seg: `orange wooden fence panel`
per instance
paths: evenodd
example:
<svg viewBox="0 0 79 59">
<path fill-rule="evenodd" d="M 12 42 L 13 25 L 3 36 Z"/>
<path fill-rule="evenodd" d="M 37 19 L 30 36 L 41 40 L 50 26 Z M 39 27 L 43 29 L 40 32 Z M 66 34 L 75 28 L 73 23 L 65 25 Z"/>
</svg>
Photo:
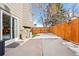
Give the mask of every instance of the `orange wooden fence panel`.
<svg viewBox="0 0 79 59">
<path fill-rule="evenodd" d="M 63 24 L 63 30 L 62 31 L 64 32 L 64 36 L 63 34 L 65 40 L 70 41 L 71 29 L 69 25 L 69 23 L 65 22 Z"/>
<path fill-rule="evenodd" d="M 32 29 L 32 33 L 47 33 L 49 31 L 47 29 L 49 28 L 43 27 L 33 27 Z"/>
<path fill-rule="evenodd" d="M 79 18 L 78 18 L 76 19 L 75 19 L 69 22 L 70 23 L 66 22 L 63 23 L 59 24 L 58 24 L 49 28 L 49 32 L 53 33 L 63 38 L 68 41 L 74 42 L 75 43 L 79 43 Z"/>
<path fill-rule="evenodd" d="M 78 43 L 79 43 L 79 19 L 75 19 L 71 21 L 71 38 L 73 42 Z"/>
</svg>

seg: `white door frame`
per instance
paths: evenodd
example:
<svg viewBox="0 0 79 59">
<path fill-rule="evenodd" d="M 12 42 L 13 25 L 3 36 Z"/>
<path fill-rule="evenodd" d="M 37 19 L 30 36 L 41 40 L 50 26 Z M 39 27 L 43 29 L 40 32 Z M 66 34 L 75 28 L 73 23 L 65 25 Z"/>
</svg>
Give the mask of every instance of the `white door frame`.
<svg viewBox="0 0 79 59">
<path fill-rule="evenodd" d="M 14 23 L 15 23 L 14 27 L 16 27 L 14 29 L 15 35 L 14 35 L 16 38 L 13 39 L 18 40 L 19 38 L 19 18 L 16 17 L 12 15 L 11 19 L 11 21 L 13 17 L 14 19 Z M 16 31 L 17 29 L 17 33 L 16 35 Z M 17 24 L 17 28 L 16 26 Z M 17 34 L 17 37 L 16 36 Z"/>
<path fill-rule="evenodd" d="M 1 29 L 0 27 L 1 32 L 1 34 L 0 32 L 1 38 L 0 39 L 3 40 L 3 30 L 2 32 L 3 26 L 3 18 L 2 20 L 3 16 L 3 13 L 9 16 L 10 16 L 11 23 L 10 21 L 11 25 L 11 30 L 10 34 L 11 38 L 10 40 L 12 40 L 12 17 L 13 17 L 18 20 L 16 21 L 18 21 L 19 18 L 16 17 L 5 11 L 1 9 L 0 10 L 0 23 L 1 21 L 0 25 Z M 18 38 L 19 36 L 19 30 L 17 30 L 18 32 Z M 19 23 L 17 22 L 18 24 L 17 28 L 18 26 L 19 28 Z"/>
</svg>

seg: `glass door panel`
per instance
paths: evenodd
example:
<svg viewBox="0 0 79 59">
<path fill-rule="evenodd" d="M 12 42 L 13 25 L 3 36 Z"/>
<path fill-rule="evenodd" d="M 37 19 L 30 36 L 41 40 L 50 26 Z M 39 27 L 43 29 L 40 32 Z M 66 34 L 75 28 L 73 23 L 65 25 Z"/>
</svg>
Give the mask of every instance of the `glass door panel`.
<svg viewBox="0 0 79 59">
<path fill-rule="evenodd" d="M 2 30 L 2 23 L 1 14 L 1 10 L 0 13 L 0 40 L 2 40 L 2 32 L 1 34 Z"/>
<path fill-rule="evenodd" d="M 17 19 L 16 18 L 12 17 L 12 38 L 14 38 L 12 39 L 17 38 L 17 28 L 18 30 L 17 26 L 18 24 L 17 23 Z"/>
<path fill-rule="evenodd" d="M 14 21 L 15 23 L 13 16 L 12 18 L 12 39 L 16 38 L 15 37 L 15 29 L 14 31 L 15 26 L 13 25 L 15 25 Z"/>
<path fill-rule="evenodd" d="M 18 31 L 17 25 L 18 27 L 17 19 L 15 19 L 15 26 L 14 24 L 15 28 L 15 37 L 17 38 L 18 33 L 17 35 Z"/>
<path fill-rule="evenodd" d="M 7 40 L 11 39 L 11 17 L 8 15 L 3 13 L 2 17 L 3 15 L 3 34 L 2 32 L 3 36 L 3 40 Z"/>
</svg>

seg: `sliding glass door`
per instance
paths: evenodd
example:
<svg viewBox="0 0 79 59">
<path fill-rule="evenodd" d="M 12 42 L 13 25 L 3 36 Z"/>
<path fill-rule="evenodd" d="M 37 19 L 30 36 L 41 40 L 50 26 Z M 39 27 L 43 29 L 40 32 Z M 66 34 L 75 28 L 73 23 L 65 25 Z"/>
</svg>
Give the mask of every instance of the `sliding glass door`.
<svg viewBox="0 0 79 59">
<path fill-rule="evenodd" d="M 11 16 L 8 15 L 4 13 L 1 15 L 3 16 L 2 21 L 3 19 L 3 30 L 2 28 L 3 34 L 2 32 L 3 36 L 3 40 L 7 40 L 11 39 Z"/>
<path fill-rule="evenodd" d="M 16 18 L 15 17 L 11 17 L 13 16 L 8 13 L 3 11 L 0 11 L 0 40 L 5 40 L 6 41 L 7 40 L 14 39 L 18 37 L 18 23 Z"/>
</svg>

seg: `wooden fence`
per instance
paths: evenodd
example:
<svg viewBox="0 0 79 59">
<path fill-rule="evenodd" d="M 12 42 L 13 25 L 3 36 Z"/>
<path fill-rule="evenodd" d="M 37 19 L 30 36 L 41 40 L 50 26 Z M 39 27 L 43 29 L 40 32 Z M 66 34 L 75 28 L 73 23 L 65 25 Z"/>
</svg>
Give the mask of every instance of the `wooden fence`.
<svg viewBox="0 0 79 59">
<path fill-rule="evenodd" d="M 75 19 L 69 22 L 65 22 L 60 24 L 58 24 L 49 28 L 51 33 L 53 33 L 59 36 L 68 41 L 70 41 L 74 43 L 79 44 L 79 19 Z"/>
<path fill-rule="evenodd" d="M 69 22 L 59 23 L 61 24 L 56 24 L 56 25 L 49 28 L 41 27 L 36 28 L 32 28 L 32 32 L 35 33 L 45 33 L 49 32 L 57 35 L 61 37 L 65 40 L 70 41 L 74 43 L 79 44 L 79 18 L 75 19 Z"/>
<path fill-rule="evenodd" d="M 48 32 L 48 28 L 46 27 L 33 27 L 32 29 L 32 33 L 47 33 Z"/>
</svg>

